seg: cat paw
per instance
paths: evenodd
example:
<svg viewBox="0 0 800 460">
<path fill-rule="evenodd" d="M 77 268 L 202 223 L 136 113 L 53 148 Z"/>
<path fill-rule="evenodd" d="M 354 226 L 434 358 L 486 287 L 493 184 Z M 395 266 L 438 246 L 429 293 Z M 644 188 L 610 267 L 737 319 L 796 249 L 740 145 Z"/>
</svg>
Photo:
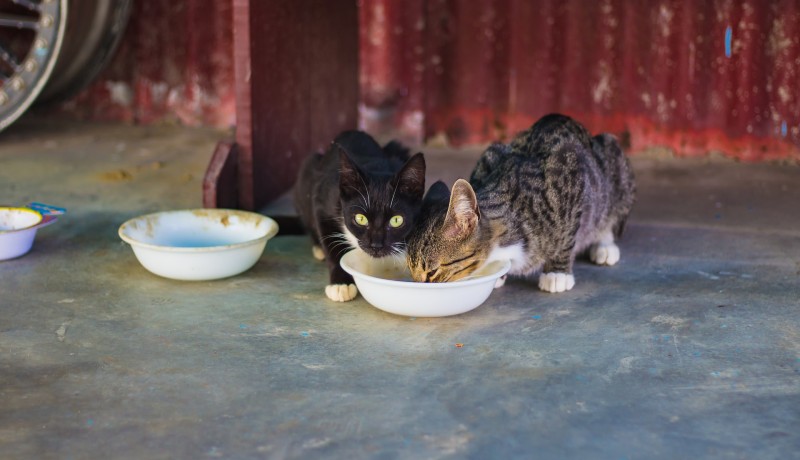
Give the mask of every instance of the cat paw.
<svg viewBox="0 0 800 460">
<path fill-rule="evenodd" d="M 338 302 L 344 302 L 349 301 L 355 298 L 358 292 L 355 284 L 334 284 L 326 286 L 325 291 L 326 295 L 330 300 Z"/>
<path fill-rule="evenodd" d="M 552 293 L 564 292 L 573 288 L 575 284 L 574 275 L 565 273 L 552 272 L 550 273 L 542 273 L 539 277 L 539 288 L 544 291 Z"/>
<path fill-rule="evenodd" d="M 324 261 L 325 259 L 325 255 L 321 247 L 319 246 L 314 245 L 313 247 L 312 245 L 312 254 L 315 259 L 319 261 Z"/>
<path fill-rule="evenodd" d="M 589 255 L 592 262 L 598 265 L 604 265 L 613 266 L 620 260 L 620 251 L 618 246 L 612 243 L 599 243 L 591 246 Z"/>
<path fill-rule="evenodd" d="M 504 286 L 505 283 L 507 278 L 507 275 L 504 275 L 502 276 L 496 280 L 494 287 L 496 289 L 501 287 Z"/>
</svg>

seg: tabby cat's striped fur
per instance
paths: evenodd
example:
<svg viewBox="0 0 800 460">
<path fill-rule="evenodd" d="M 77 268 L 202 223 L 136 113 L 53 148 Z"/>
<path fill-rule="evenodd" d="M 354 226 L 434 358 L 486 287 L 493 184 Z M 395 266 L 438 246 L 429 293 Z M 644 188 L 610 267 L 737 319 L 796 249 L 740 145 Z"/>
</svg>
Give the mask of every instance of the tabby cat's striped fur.
<svg viewBox="0 0 800 460">
<path fill-rule="evenodd" d="M 440 182 L 431 187 L 426 197 L 420 220 L 408 239 L 407 260 L 415 281 L 434 282 L 454 281 L 469 275 L 487 263 L 499 259 L 511 259 L 511 274 L 527 275 L 540 270 L 539 287 L 548 292 L 562 292 L 574 287 L 572 268 L 576 254 L 588 248 L 593 262 L 603 265 L 614 265 L 619 259 L 619 250 L 613 240 L 621 234 L 634 200 L 635 187 L 630 166 L 615 138 L 607 133 L 591 137 L 583 126 L 565 115 L 552 114 L 542 118 L 529 129 L 521 133 L 509 144 L 494 144 L 485 151 L 473 171 L 469 183 L 459 178 L 451 192 Z"/>
</svg>

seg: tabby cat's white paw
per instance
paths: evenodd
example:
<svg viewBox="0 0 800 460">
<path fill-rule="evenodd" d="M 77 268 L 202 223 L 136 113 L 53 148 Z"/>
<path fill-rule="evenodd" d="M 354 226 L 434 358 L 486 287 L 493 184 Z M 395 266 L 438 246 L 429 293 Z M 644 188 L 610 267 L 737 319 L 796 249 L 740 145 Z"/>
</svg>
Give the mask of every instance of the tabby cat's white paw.
<svg viewBox="0 0 800 460">
<path fill-rule="evenodd" d="M 564 292 L 573 288 L 575 284 L 574 276 L 571 274 L 555 272 L 548 273 L 542 273 L 539 277 L 539 289 L 552 293 Z"/>
<path fill-rule="evenodd" d="M 507 278 L 507 275 L 503 275 L 496 280 L 494 287 L 496 289 L 501 287 L 504 286 L 505 283 Z"/>
<path fill-rule="evenodd" d="M 332 301 L 341 302 L 349 301 L 355 298 L 358 292 L 355 284 L 336 284 L 332 285 L 327 285 L 325 289 L 326 296 Z"/>
<path fill-rule="evenodd" d="M 315 259 L 319 261 L 324 261 L 325 259 L 325 255 L 321 247 L 319 246 L 314 245 L 312 248 L 312 254 Z"/>
<path fill-rule="evenodd" d="M 618 246 L 612 243 L 599 243 L 591 246 L 590 251 L 590 258 L 595 264 L 613 266 L 620 260 L 620 251 Z"/>
</svg>

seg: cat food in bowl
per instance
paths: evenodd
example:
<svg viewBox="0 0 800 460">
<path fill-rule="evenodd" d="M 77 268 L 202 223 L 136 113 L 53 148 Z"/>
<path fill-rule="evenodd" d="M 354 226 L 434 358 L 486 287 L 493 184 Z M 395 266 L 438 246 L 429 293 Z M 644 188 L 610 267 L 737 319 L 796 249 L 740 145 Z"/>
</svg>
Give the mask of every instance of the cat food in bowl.
<svg viewBox="0 0 800 460">
<path fill-rule="evenodd" d="M 421 283 L 412 281 L 405 259 L 390 257 L 374 259 L 357 249 L 349 252 L 341 258 L 341 267 L 354 278 L 358 290 L 369 303 L 384 311 L 399 315 L 417 317 L 439 317 L 455 315 L 470 311 L 482 304 L 490 295 L 498 278 L 506 274 L 510 268 L 510 261 L 500 261 L 489 264 L 463 280 L 445 283 Z"/>
<path fill-rule="evenodd" d="M 238 210 L 216 209 L 198 209 L 162 212 L 142 216 L 129 220 L 120 226 L 118 233 L 121 239 L 130 244 L 139 262 L 150 272 L 167 278 L 190 281 L 219 279 L 237 275 L 251 268 L 260 258 L 268 240 L 278 232 L 278 225 L 274 220 L 260 214 Z"/>
<path fill-rule="evenodd" d="M 19 257 L 29 252 L 33 244 L 37 229 L 43 218 L 42 214 L 32 209 L 15 207 L 0 207 L 0 260 L 5 260 Z"/>
</svg>

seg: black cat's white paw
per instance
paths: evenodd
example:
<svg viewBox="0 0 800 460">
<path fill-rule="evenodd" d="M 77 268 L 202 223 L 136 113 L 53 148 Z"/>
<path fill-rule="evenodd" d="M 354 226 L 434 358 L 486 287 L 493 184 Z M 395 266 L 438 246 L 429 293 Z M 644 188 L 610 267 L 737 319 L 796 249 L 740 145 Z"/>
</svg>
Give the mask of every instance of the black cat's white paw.
<svg viewBox="0 0 800 460">
<path fill-rule="evenodd" d="M 355 284 L 332 284 L 326 286 L 325 291 L 326 295 L 330 300 L 338 302 L 344 302 L 349 301 L 355 298 L 358 292 L 357 288 Z"/>
<path fill-rule="evenodd" d="M 503 275 L 496 280 L 494 287 L 496 289 L 501 287 L 504 286 L 505 283 L 507 278 L 507 275 Z"/>
<path fill-rule="evenodd" d="M 320 246 L 315 245 L 313 246 L 312 247 L 312 254 L 315 259 L 319 261 L 324 261 L 325 259 L 325 254 Z"/>
<path fill-rule="evenodd" d="M 620 251 L 618 246 L 613 243 L 598 243 L 591 246 L 590 249 L 589 254 L 591 261 L 598 265 L 614 266 L 620 259 Z"/>
<path fill-rule="evenodd" d="M 575 280 L 572 274 L 557 272 L 551 272 L 549 273 L 542 273 L 539 277 L 539 288 L 544 291 L 552 293 L 558 293 L 567 291 L 572 289 L 575 284 Z"/>
</svg>

